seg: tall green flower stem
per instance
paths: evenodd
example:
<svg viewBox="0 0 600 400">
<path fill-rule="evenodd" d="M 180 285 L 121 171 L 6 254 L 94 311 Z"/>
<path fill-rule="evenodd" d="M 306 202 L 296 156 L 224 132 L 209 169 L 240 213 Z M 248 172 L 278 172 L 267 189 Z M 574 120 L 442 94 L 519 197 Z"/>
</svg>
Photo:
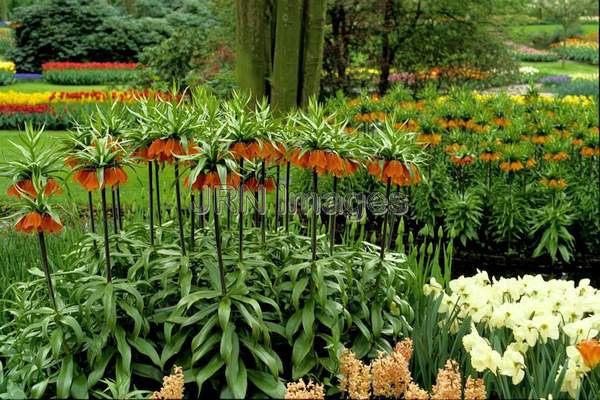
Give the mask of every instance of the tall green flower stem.
<svg viewBox="0 0 600 400">
<path fill-rule="evenodd" d="M 222 296 L 226 296 L 227 292 L 226 291 L 225 272 L 222 254 L 222 250 L 221 233 L 219 221 L 218 203 L 217 194 L 217 187 L 213 191 L 213 202 L 212 206 L 213 210 L 213 216 L 214 224 L 217 255 L 218 265 L 219 269 L 220 281 Z"/>
<path fill-rule="evenodd" d="M 337 189 L 338 179 L 335 175 L 333 178 L 333 206 L 329 217 L 330 237 L 330 254 L 332 256 L 335 243 L 336 226 L 337 208 Z"/>
<path fill-rule="evenodd" d="M 149 202 L 149 221 L 150 239 L 150 243 L 152 247 L 154 244 L 154 221 L 153 198 L 153 165 L 152 161 L 148 161 L 148 178 L 149 184 L 148 188 Z"/>
<path fill-rule="evenodd" d="M 202 230 L 204 227 L 204 190 L 202 187 L 199 192 L 199 226 Z"/>
<path fill-rule="evenodd" d="M 289 232 L 289 208 L 290 201 L 289 196 L 290 174 L 290 162 L 288 161 L 286 165 L 285 191 L 285 202 L 284 221 L 285 229 L 286 233 Z"/>
<path fill-rule="evenodd" d="M 160 177 L 159 179 L 160 167 L 159 163 L 156 159 L 154 162 L 156 189 L 156 200 L 157 208 L 158 224 L 162 226 L 162 213 L 161 209 L 160 192 Z"/>
<path fill-rule="evenodd" d="M 92 192 L 88 190 L 88 205 L 90 217 L 90 225 L 91 231 L 92 233 L 96 233 L 94 217 L 94 212 L 93 203 Z"/>
<path fill-rule="evenodd" d="M 275 231 L 277 231 L 279 226 L 279 195 L 280 173 L 280 167 L 278 164 L 276 167 L 276 173 L 275 194 Z"/>
<path fill-rule="evenodd" d="M 112 282 L 112 276 L 110 260 L 109 238 L 108 233 L 108 218 L 107 211 L 106 190 L 104 186 L 101 190 L 101 203 L 103 215 L 103 225 L 104 247 L 105 260 L 106 268 L 106 272 L 107 282 Z"/>
<path fill-rule="evenodd" d="M 318 177 L 316 169 L 313 169 L 312 176 L 312 199 L 313 197 L 312 206 L 312 216 L 311 239 L 312 261 L 316 261 L 317 257 L 316 241 L 317 229 L 317 223 L 318 199 Z"/>
<path fill-rule="evenodd" d="M 231 191 L 229 187 L 227 187 L 226 194 L 226 206 L 227 208 L 226 213 L 227 211 L 226 218 L 226 224 L 227 230 L 230 230 L 231 226 Z"/>
<path fill-rule="evenodd" d="M 513 207 L 513 191 L 512 187 L 513 179 L 513 174 L 510 170 L 509 172 L 508 181 L 509 186 L 509 190 L 510 208 L 511 210 Z M 508 235 L 507 244 L 508 246 L 507 251 L 509 255 L 511 252 L 512 232 L 512 228 L 509 224 Z"/>
<path fill-rule="evenodd" d="M 464 166 L 460 165 L 462 166 L 457 167 L 459 168 L 459 175 L 458 173 L 459 179 L 459 184 L 461 196 L 461 200 L 464 200 L 465 185 L 464 178 Z"/>
<path fill-rule="evenodd" d="M 121 205 L 120 187 L 118 185 L 116 188 L 117 209 L 118 221 L 120 230 L 123 230 L 123 211 Z"/>
<path fill-rule="evenodd" d="M 117 213 L 118 213 L 117 209 L 116 198 L 116 192 L 114 187 L 112 187 L 111 192 L 111 197 L 112 213 L 113 223 L 114 233 L 117 234 L 119 229 L 118 228 L 118 217 Z"/>
<path fill-rule="evenodd" d="M 388 214 L 389 204 L 386 205 L 387 208 L 384 215 L 383 230 L 381 240 L 380 259 L 383 260 L 385 255 L 386 241 L 387 234 Z M 386 198 L 388 204 L 389 202 L 391 186 L 391 178 L 388 176 L 386 186 Z"/>
<path fill-rule="evenodd" d="M 195 195 L 193 191 L 191 192 L 190 203 L 190 251 L 194 251 L 195 241 L 195 213 L 196 209 L 195 202 Z"/>
<path fill-rule="evenodd" d="M 175 183 L 176 195 L 176 201 L 178 221 L 178 227 L 179 239 L 181 251 L 181 255 L 184 256 L 186 255 L 185 242 L 183 224 L 181 201 L 180 185 L 179 178 L 180 177 L 179 170 L 179 163 L 177 159 L 175 159 L 174 164 Z"/>
<path fill-rule="evenodd" d="M 239 189 L 239 201 L 238 216 L 239 238 L 239 248 L 238 246 L 239 262 L 243 261 L 243 246 L 244 224 L 243 216 L 244 210 L 244 162 L 243 158 L 240 158 L 239 165 L 240 178 Z"/>
<path fill-rule="evenodd" d="M 52 283 L 48 260 L 44 234 L 41 230 L 38 234 L 38 239 L 40 248 L 41 258 L 43 268 L 45 276 L 46 276 L 49 294 L 54 310 L 58 312 L 53 285 Z"/>
<path fill-rule="evenodd" d="M 387 248 L 390 249 L 392 248 L 392 243 L 395 236 L 397 235 L 398 231 L 398 226 L 400 223 L 400 218 L 396 219 L 396 214 L 392 214 L 392 216 L 390 224 L 390 234 L 388 235 Z M 396 193 L 400 193 L 401 189 L 402 188 L 398 185 L 396 189 Z M 408 197 L 410 196 L 410 192 L 408 192 Z"/>
<path fill-rule="evenodd" d="M 258 190 L 254 192 L 253 191 L 255 208 L 254 217 L 254 221 L 253 223 L 255 227 L 258 227 L 260 223 L 260 218 L 259 199 L 259 190 Z"/>
<path fill-rule="evenodd" d="M 259 216 L 261 235 L 261 243 L 264 247 L 266 236 L 266 192 L 265 185 L 266 169 L 265 165 L 266 161 L 264 159 L 261 164 L 260 184 L 259 187 L 262 199 L 262 206 L 257 204 L 257 208 L 259 211 Z M 262 211 L 260 207 L 265 207 Z"/>
<path fill-rule="evenodd" d="M 90 224 L 91 232 L 95 234 L 96 232 L 94 217 L 94 211 L 92 193 L 91 191 L 88 191 L 88 205 L 90 217 Z M 97 247 L 96 240 L 94 239 L 93 241 L 94 249 L 98 248 Z"/>
</svg>

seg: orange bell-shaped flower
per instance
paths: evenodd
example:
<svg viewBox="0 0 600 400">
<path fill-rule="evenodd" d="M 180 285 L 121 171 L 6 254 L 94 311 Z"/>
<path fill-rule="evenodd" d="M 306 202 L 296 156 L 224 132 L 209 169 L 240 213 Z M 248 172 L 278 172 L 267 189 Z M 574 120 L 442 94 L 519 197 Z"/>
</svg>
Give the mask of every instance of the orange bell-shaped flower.
<svg viewBox="0 0 600 400">
<path fill-rule="evenodd" d="M 15 225 L 15 230 L 27 233 L 35 233 L 39 232 L 52 233 L 56 233 L 62 231 L 62 225 L 53 219 L 51 215 L 46 213 L 41 214 L 36 211 L 32 211 L 21 218 Z"/>
<path fill-rule="evenodd" d="M 576 345 L 577 349 L 581 355 L 586 366 L 592 369 L 596 367 L 600 362 L 600 342 L 596 339 L 592 339 L 583 341 Z"/>
</svg>

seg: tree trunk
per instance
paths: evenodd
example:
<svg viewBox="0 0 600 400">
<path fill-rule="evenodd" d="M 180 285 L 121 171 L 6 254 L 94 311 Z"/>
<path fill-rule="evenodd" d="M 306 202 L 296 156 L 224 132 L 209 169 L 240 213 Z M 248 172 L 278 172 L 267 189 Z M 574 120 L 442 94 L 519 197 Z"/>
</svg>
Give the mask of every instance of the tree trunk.
<svg viewBox="0 0 600 400">
<path fill-rule="evenodd" d="M 0 0 L 0 18 L 4 21 L 6 21 L 8 18 L 8 3 L 7 5 L 8 0 Z"/>
<path fill-rule="evenodd" d="M 336 59 L 335 62 L 335 69 L 337 73 L 338 84 L 341 84 L 342 87 L 346 88 L 346 71 L 348 64 L 348 39 L 346 23 L 346 12 L 344 4 L 337 4 L 332 12 L 332 28 L 335 43 L 333 45 Z"/>
<path fill-rule="evenodd" d="M 236 60 L 236 74 L 241 88 L 249 92 L 256 98 L 261 98 L 267 94 L 268 78 L 270 70 L 271 52 L 271 42 L 266 40 L 271 37 L 271 22 L 269 17 L 268 0 L 236 0 L 236 21 L 237 25 L 236 40 L 237 49 Z"/>
<path fill-rule="evenodd" d="M 298 89 L 300 61 L 300 52 L 302 40 L 302 32 L 303 0 L 277 0 L 277 11 L 273 73 L 271 84 L 271 103 L 274 109 L 280 111 L 284 112 L 296 106 L 296 102 L 298 97 Z"/>
<path fill-rule="evenodd" d="M 382 49 L 380 65 L 380 72 L 381 70 L 379 85 L 379 91 L 380 95 L 384 95 L 389 86 L 389 77 L 391 64 L 393 56 L 389 37 L 393 29 L 393 0 L 385 0 L 384 11 L 384 23 L 382 39 Z"/>
<path fill-rule="evenodd" d="M 307 104 L 309 98 L 318 94 L 322 66 L 326 8 L 327 0 L 236 0 L 237 32 L 236 36 L 237 52 L 236 74 L 241 88 L 251 93 L 255 98 L 268 97 L 276 110 L 284 112 L 296 106 Z"/>
<path fill-rule="evenodd" d="M 326 10 L 327 0 L 305 0 L 304 25 L 303 48 L 303 52 L 300 76 L 301 88 L 298 99 L 298 104 L 302 106 L 307 105 L 310 97 L 318 95 L 322 65 L 323 55 Z"/>
<path fill-rule="evenodd" d="M 129 15 L 133 15 L 136 14 L 136 7 L 135 0 L 123 0 L 123 6 L 125 10 Z"/>
</svg>

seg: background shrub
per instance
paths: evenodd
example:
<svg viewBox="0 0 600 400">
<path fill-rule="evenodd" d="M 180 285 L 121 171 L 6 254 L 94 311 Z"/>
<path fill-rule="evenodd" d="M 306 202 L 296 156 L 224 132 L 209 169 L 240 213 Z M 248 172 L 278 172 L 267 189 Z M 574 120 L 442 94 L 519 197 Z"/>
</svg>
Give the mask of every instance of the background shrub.
<svg viewBox="0 0 600 400">
<path fill-rule="evenodd" d="M 124 65 L 112 63 L 67 63 L 66 65 L 61 63 L 47 63 L 42 66 L 43 70 L 43 79 L 50 83 L 66 85 L 83 85 L 106 84 L 114 84 L 125 83 L 133 80 L 137 73 L 136 64 L 133 63 Z"/>
<path fill-rule="evenodd" d="M 14 83 L 15 79 L 14 78 L 14 73 L 11 71 L 4 70 L 0 70 L 0 86 L 5 86 Z"/>
<path fill-rule="evenodd" d="M 517 58 L 519 61 L 532 62 L 549 62 L 558 61 L 560 57 L 556 54 L 550 53 L 517 53 Z"/>
<path fill-rule="evenodd" d="M 118 9 L 101 0 L 48 0 L 15 10 L 14 21 L 16 47 L 12 53 L 12 58 L 22 71 L 39 71 L 42 63 L 49 61 L 136 61 L 139 52 L 146 46 L 158 43 L 171 34 L 171 29 L 165 20 L 146 17 L 137 19 L 121 15 Z"/>
<path fill-rule="evenodd" d="M 194 85 L 203 84 L 218 94 L 226 94 L 235 86 L 235 77 L 233 73 L 234 57 L 233 53 L 235 29 L 233 10 L 233 0 L 211 0 L 207 2 L 188 1 L 180 8 L 165 17 L 174 26 L 182 27 L 176 29 L 171 37 L 154 46 L 147 47 L 140 56 L 139 60 L 145 67 L 142 71 L 138 83 L 161 89 L 167 89 L 174 80 L 185 85 Z"/>
<path fill-rule="evenodd" d="M 561 85 L 557 85 L 555 89 L 557 94 L 561 97 L 569 95 L 574 95 L 593 96 L 598 98 L 599 94 L 599 80 L 575 79 L 567 83 Z"/>
<path fill-rule="evenodd" d="M 14 47 L 14 38 L 11 29 L 3 28 L 3 26 L 0 30 L 0 58 L 6 59 L 9 54 L 13 51 Z"/>
<path fill-rule="evenodd" d="M 599 65 L 599 57 L 598 48 L 589 47 L 581 46 L 574 47 L 568 46 L 564 47 L 558 46 L 553 49 L 562 57 L 570 60 L 587 63 L 595 65 Z"/>
</svg>

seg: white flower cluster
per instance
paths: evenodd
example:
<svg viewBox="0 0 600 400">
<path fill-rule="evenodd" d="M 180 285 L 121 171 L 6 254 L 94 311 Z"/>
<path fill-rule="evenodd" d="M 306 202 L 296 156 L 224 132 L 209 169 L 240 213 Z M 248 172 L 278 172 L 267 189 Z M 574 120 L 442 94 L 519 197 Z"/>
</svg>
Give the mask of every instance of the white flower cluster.
<svg viewBox="0 0 600 400">
<path fill-rule="evenodd" d="M 519 72 L 523 75 L 528 75 L 528 76 L 537 74 L 540 72 L 538 68 L 528 66 L 524 66 L 519 68 Z"/>
<path fill-rule="evenodd" d="M 473 368 L 480 372 L 487 370 L 510 377 L 514 385 L 520 384 L 525 375 L 525 359 L 527 351 L 539 342 L 545 343 L 549 340 L 556 340 L 564 334 L 572 344 L 567 348 L 568 364 L 561 390 L 575 397 L 582 380 L 589 369 L 584 363 L 575 345 L 580 342 L 598 335 L 600 328 L 600 291 L 592 287 L 588 279 L 581 280 L 576 287 L 574 281 L 558 280 L 545 280 L 540 276 L 525 275 L 519 278 L 503 278 L 490 280 L 486 272 L 480 272 L 472 277 L 460 277 L 449 282 L 450 294 L 446 293 L 438 282 L 433 278 L 424 287 L 424 294 L 443 295 L 439 312 L 445 314 L 456 312 L 458 316 L 454 326 L 458 327 L 459 320 L 470 317 L 473 322 L 471 332 L 463 337 L 463 346 L 470 354 Z M 479 335 L 474 323 L 480 323 L 492 331 L 504 328 L 510 330 L 514 339 L 502 354 L 492 348 L 487 339 Z"/>
</svg>

